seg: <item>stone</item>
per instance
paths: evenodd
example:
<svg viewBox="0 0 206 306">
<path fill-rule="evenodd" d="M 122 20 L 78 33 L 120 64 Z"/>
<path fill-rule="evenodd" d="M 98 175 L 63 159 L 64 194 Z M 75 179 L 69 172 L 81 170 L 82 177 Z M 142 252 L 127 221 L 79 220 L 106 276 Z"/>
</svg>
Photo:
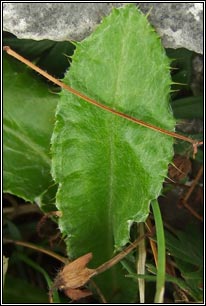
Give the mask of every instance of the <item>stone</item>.
<svg viewBox="0 0 206 306">
<path fill-rule="evenodd" d="M 11 33 L 15 35 L 19 38 L 33 39 L 36 40 L 48 39 L 56 41 L 73 40 L 80 41 L 91 33 L 97 24 L 99 24 L 102 18 L 110 13 L 112 7 L 119 7 L 123 5 L 123 3 L 111 4 L 113 3 L 50 3 L 11 3 L 3 3 L 3 30 Z"/>
<path fill-rule="evenodd" d="M 162 38 L 163 42 L 165 48 L 185 48 L 198 53 L 203 54 L 203 3 L 181 3 L 140 3 L 139 5 L 142 11 L 146 13 L 151 9 L 149 16 L 149 20 L 153 25 Z"/>
<path fill-rule="evenodd" d="M 193 75 L 192 79 L 191 88 L 193 92 L 194 96 L 197 96 L 202 94 L 204 89 L 204 60 L 203 55 L 198 54 L 194 57 L 193 61 L 192 66 L 193 64 Z"/>
<path fill-rule="evenodd" d="M 91 33 L 104 16 L 108 15 L 113 6 L 120 7 L 126 3 L 71 3 L 67 2 L 61 3 L 51 2 L 45 3 L 37 2 L 31 2 L 19 3 L 13 2 L 11 3 L 3 3 L 3 30 L 11 33 L 20 38 L 39 40 L 46 39 L 57 41 L 71 40 L 80 41 Z M 149 13 L 149 19 L 161 37 L 163 41 L 164 46 L 168 48 L 178 48 L 183 47 L 201 54 L 203 53 L 203 3 L 163 3 L 136 3 L 144 13 Z"/>
</svg>

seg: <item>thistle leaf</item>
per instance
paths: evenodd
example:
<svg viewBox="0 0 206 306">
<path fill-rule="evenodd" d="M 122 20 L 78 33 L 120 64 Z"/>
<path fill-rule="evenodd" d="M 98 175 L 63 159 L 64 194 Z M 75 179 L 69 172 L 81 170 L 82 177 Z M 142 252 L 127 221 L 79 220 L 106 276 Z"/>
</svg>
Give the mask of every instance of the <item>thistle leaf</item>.
<svg viewBox="0 0 206 306">
<path fill-rule="evenodd" d="M 167 173 L 167 168 L 173 154 L 173 139 L 167 136 L 135 124 L 89 104 L 83 100 L 74 96 L 70 92 L 63 91 L 57 107 L 56 124 L 52 139 L 52 174 L 59 186 L 57 197 L 57 207 L 63 214 L 59 221 L 60 230 L 67 236 L 68 255 L 76 258 L 88 252 L 93 252 L 93 265 L 97 266 L 112 257 L 114 250 L 123 246 L 129 241 L 130 227 L 133 221 L 142 222 L 148 217 L 150 201 L 157 198 L 161 191 L 163 180 Z M 93 34 L 77 45 L 70 70 L 64 78 L 64 82 L 77 90 L 101 103 L 124 113 L 173 132 L 175 124 L 169 105 L 169 96 L 171 80 L 169 70 L 169 62 L 158 36 L 148 22 L 146 16 L 137 10 L 136 5 L 128 5 L 118 9 L 114 9 L 111 15 L 105 18 Z M 117 268 L 110 274 L 104 275 L 104 286 L 110 289 L 110 297 L 124 277 L 124 271 Z M 124 286 L 128 289 L 128 280 L 124 280 Z"/>
</svg>

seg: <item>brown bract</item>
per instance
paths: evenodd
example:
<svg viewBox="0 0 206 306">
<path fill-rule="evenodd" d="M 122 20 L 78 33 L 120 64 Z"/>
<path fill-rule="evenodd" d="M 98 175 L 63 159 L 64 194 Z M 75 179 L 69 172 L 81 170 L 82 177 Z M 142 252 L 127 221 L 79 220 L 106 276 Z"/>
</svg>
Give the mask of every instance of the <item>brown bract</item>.
<svg viewBox="0 0 206 306">
<path fill-rule="evenodd" d="M 78 258 L 72 262 L 65 265 L 63 269 L 59 272 L 54 282 L 54 288 L 58 288 L 58 289 L 66 291 L 68 289 L 74 289 L 79 288 L 83 286 L 88 282 L 90 278 L 96 274 L 96 270 L 94 269 L 90 269 L 86 267 L 87 263 L 92 259 L 92 253 L 88 253 Z"/>
<path fill-rule="evenodd" d="M 79 289 L 70 289 L 64 290 L 65 295 L 69 297 L 70 299 L 74 301 L 79 300 L 83 298 L 87 297 L 93 294 L 90 290 L 83 288 Z"/>
<path fill-rule="evenodd" d="M 65 294 L 73 300 L 77 300 L 84 297 L 88 296 L 92 294 L 88 289 L 82 288 L 92 277 L 101 273 L 107 270 L 116 264 L 120 261 L 132 251 L 140 242 L 146 235 L 142 235 L 127 247 L 118 254 L 108 261 L 104 263 L 95 269 L 90 269 L 86 267 L 87 263 L 92 259 L 92 253 L 88 253 L 65 265 L 63 269 L 59 272 L 55 280 L 54 279 L 54 284 L 49 293 L 50 302 L 52 303 L 52 293 L 54 289 L 63 290 Z"/>
</svg>

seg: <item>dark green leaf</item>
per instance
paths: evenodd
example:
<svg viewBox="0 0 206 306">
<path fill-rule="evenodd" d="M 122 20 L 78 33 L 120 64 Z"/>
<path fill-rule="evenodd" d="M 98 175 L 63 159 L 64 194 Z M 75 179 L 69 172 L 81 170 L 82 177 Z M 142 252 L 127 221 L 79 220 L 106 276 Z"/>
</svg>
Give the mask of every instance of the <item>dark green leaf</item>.
<svg viewBox="0 0 206 306">
<path fill-rule="evenodd" d="M 5 282 L 5 286 L 3 296 L 3 302 L 7 304 L 18 303 L 24 304 L 35 303 L 48 303 L 48 294 L 46 291 L 42 290 L 20 278 L 11 276 L 7 274 Z"/>
<path fill-rule="evenodd" d="M 4 38 L 3 43 L 9 46 L 14 50 L 23 56 L 31 61 L 35 61 L 37 66 L 38 66 L 52 75 L 58 78 L 63 78 L 65 72 L 68 68 L 70 64 L 69 57 L 74 53 L 75 45 L 69 41 L 57 42 L 49 40 L 44 40 L 38 41 L 27 39 L 8 38 Z"/>
<path fill-rule="evenodd" d="M 26 200 L 33 201 L 40 201 L 41 197 L 54 183 L 50 174 L 50 139 L 54 122 L 54 115 L 58 96 L 51 93 L 47 87 L 38 80 L 33 78 L 26 67 L 19 64 L 4 58 L 4 104 L 3 115 L 4 141 L 3 145 L 4 151 L 4 192 L 11 193 L 16 195 Z"/>
<path fill-rule="evenodd" d="M 8 45 L 9 46 L 17 52 L 19 53 L 30 60 L 34 60 L 49 50 L 54 46 L 56 42 L 49 40 L 45 40 L 37 41 L 29 39 L 8 38 L 7 38 L 6 37 L 3 41 L 4 45 Z"/>
<path fill-rule="evenodd" d="M 202 264 L 202 237 L 198 231 L 194 228 L 189 230 L 188 229 L 183 232 L 181 231 L 177 232 L 177 237 L 176 237 L 168 232 L 166 232 L 167 247 L 171 254 L 177 258 L 178 258 L 183 261 L 193 265 L 198 265 L 198 266 Z"/>
<path fill-rule="evenodd" d="M 182 118 L 188 119 L 199 118 L 203 119 L 203 97 L 199 97 L 190 96 L 192 97 L 188 97 L 172 101 L 171 105 L 174 113 L 175 118 L 180 119 L 184 119 Z"/>
<path fill-rule="evenodd" d="M 166 239 L 167 247 L 172 256 L 173 256 L 177 266 L 181 273 L 181 275 L 184 279 L 186 284 L 190 289 L 190 294 L 197 300 L 202 300 L 202 291 L 201 287 L 203 282 L 203 246 L 202 242 L 203 240 L 202 233 L 195 227 L 186 229 L 183 233 L 182 231 L 177 232 L 177 237 L 175 237 L 166 231 Z"/>
<path fill-rule="evenodd" d="M 70 62 L 69 57 L 74 54 L 75 45 L 69 42 L 54 42 L 53 46 L 46 52 L 43 54 L 37 62 L 37 66 L 41 67 L 44 71 L 45 70 L 52 75 L 58 78 L 63 78 L 65 73 L 68 68 L 70 64 Z"/>
<path fill-rule="evenodd" d="M 174 82 L 181 83 L 181 84 L 173 86 L 173 89 L 181 89 L 185 90 L 186 88 L 188 91 L 191 82 L 192 76 L 192 61 L 194 54 L 194 52 L 183 48 L 175 49 L 168 48 L 167 50 L 166 48 L 167 55 L 172 59 L 172 63 L 171 65 L 173 69 L 172 72 L 172 78 Z"/>
</svg>

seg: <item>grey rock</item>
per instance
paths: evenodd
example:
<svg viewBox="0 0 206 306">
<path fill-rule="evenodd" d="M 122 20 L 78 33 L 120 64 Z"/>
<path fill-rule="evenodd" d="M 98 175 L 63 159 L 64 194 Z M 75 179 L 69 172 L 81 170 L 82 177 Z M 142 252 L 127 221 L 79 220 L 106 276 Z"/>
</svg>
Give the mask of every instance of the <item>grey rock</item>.
<svg viewBox="0 0 206 306">
<path fill-rule="evenodd" d="M 202 94 L 204 89 L 204 62 L 203 55 L 199 55 L 199 54 L 195 56 L 193 60 L 193 73 L 191 86 L 194 96 L 197 96 Z"/>
<path fill-rule="evenodd" d="M 30 3 L 3 3 L 3 29 L 14 34 L 19 38 L 26 38 L 38 40 L 49 39 L 57 41 L 70 40 L 75 40 L 80 41 L 91 33 L 104 16 L 108 15 L 112 8 L 124 5 L 124 3 L 57 3 L 50 2 L 46 3 L 35 2 Z M 140 10 L 147 14 L 150 10 L 149 19 L 159 34 L 162 38 L 165 47 L 176 48 L 183 47 L 194 51 L 198 53 L 203 53 L 203 3 L 168 3 L 138 3 Z"/>
<path fill-rule="evenodd" d="M 50 3 L 3 3 L 3 29 L 14 34 L 19 38 L 28 38 L 37 40 L 48 39 L 56 41 L 72 40 L 79 41 L 88 36 L 105 15 L 108 15 L 112 8 L 113 7 L 121 7 L 123 3 L 112 4 L 112 3 Z"/>
<path fill-rule="evenodd" d="M 146 14 L 151 8 L 151 12 L 149 15 L 149 19 L 157 31 L 163 39 L 163 43 L 165 47 L 170 48 L 179 48 L 183 47 L 201 54 L 203 53 L 203 3 L 140 3 L 139 6 L 142 11 Z"/>
</svg>

